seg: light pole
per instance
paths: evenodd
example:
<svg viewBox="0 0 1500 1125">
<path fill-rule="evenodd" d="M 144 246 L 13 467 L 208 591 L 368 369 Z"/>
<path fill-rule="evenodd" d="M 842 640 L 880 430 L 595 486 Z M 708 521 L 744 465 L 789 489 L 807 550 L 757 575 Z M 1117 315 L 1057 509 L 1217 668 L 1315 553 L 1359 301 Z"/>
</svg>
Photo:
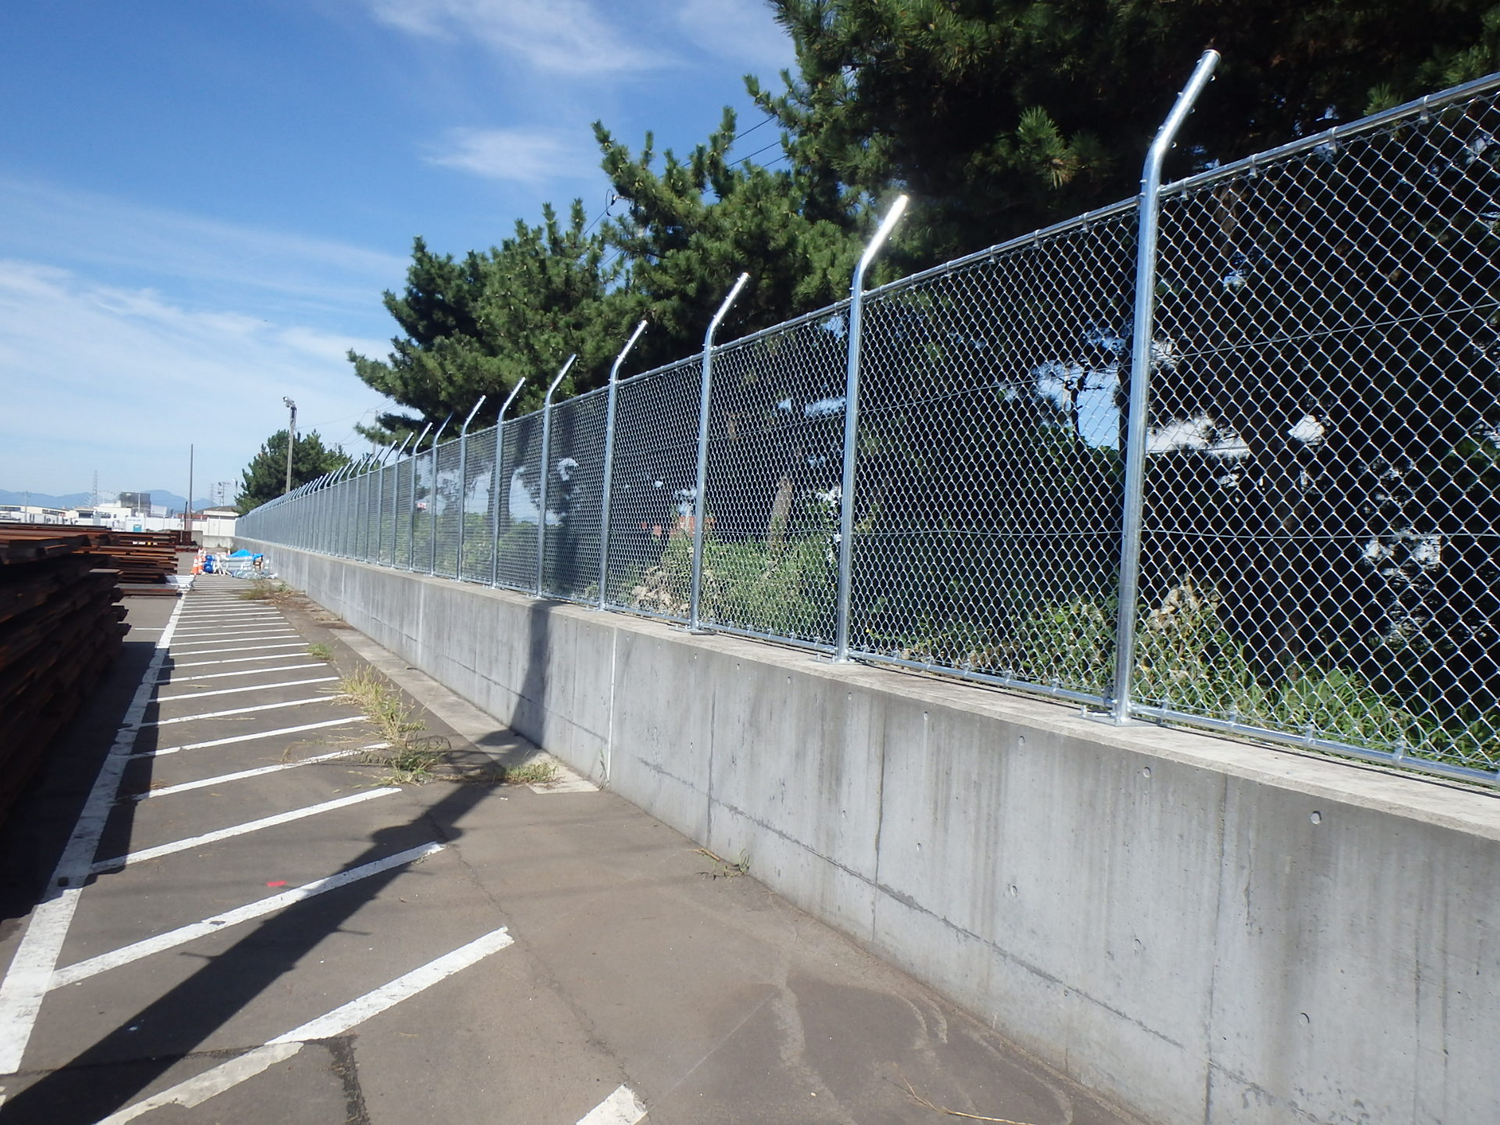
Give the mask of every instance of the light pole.
<svg viewBox="0 0 1500 1125">
<path fill-rule="evenodd" d="M 292 473 L 292 460 L 295 441 L 296 403 L 288 397 L 284 396 L 283 401 L 290 411 L 290 417 L 288 431 L 288 438 L 287 461 L 284 494 L 289 493 L 291 489 Z"/>
</svg>

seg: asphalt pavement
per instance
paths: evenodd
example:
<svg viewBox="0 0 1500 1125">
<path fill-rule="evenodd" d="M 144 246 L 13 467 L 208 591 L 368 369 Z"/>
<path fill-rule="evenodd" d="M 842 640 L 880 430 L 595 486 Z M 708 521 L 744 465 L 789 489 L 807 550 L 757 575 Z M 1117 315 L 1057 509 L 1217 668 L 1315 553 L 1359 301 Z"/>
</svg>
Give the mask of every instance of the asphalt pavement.
<svg viewBox="0 0 1500 1125">
<path fill-rule="evenodd" d="M 629 804 L 560 768 L 547 784 L 511 784 L 541 752 L 309 602 L 245 600 L 245 582 L 207 577 L 182 599 L 127 599 L 132 629 L 118 667 L 58 745 L 48 771 L 0 834 L 0 1117 L 0 1125 L 82 1125 L 105 1122 L 433 1125 L 800 1122 L 933 1123 L 963 1119 L 1042 1125 L 1108 1125 L 1129 1120 L 1015 1049 L 983 1024 L 766 890 L 736 857 L 714 857 Z M 374 669 L 424 725 L 414 738 L 444 754 L 428 781 L 414 785 L 379 761 L 381 732 L 340 690 L 340 678 Z"/>
</svg>

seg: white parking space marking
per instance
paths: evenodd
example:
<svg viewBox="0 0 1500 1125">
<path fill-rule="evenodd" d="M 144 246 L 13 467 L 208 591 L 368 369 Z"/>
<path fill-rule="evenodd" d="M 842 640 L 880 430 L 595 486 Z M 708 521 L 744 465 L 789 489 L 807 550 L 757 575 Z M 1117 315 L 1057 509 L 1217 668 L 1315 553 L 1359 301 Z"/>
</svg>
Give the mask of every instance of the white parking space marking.
<svg viewBox="0 0 1500 1125">
<path fill-rule="evenodd" d="M 447 845 L 433 842 L 317 880 L 199 922 L 184 926 L 57 970 L 53 974 L 50 987 L 54 989 L 76 983 L 107 971 L 257 918 L 276 912 L 303 901 L 426 857 L 442 850 Z"/>
<path fill-rule="evenodd" d="M 169 671 L 166 679 L 170 681 L 173 672 L 180 669 L 252 662 L 263 662 L 304 658 L 305 653 L 283 653 L 272 656 L 241 657 L 183 663 L 174 662 L 173 666 Z M 300 646 L 278 646 L 282 647 L 302 647 Z"/>
<path fill-rule="evenodd" d="M 133 794 L 128 800 L 138 801 L 172 795 L 231 782 L 339 759 L 348 758 L 361 752 L 357 749 L 346 749 L 299 760 L 249 769 Z"/>
<path fill-rule="evenodd" d="M 165 658 L 184 603 L 180 600 L 175 605 L 90 792 L 53 875 L 45 897 L 32 912 L 22 940 L 0 986 L 0 1075 L 18 1070 L 73 916 L 127 763 L 131 756 L 140 725 Z"/>
<path fill-rule="evenodd" d="M 182 751 L 208 748 L 262 739 L 285 734 L 298 733 L 342 725 L 363 720 L 364 716 L 357 715 L 343 718 L 261 732 L 204 741 L 131 754 L 130 758 L 147 758 L 158 757 Z"/>
<path fill-rule="evenodd" d="M 165 856 L 329 812 L 400 792 L 399 787 L 384 787 L 313 805 L 156 846 L 92 864 L 89 871 L 96 874 L 116 870 L 132 864 Z"/>
<path fill-rule="evenodd" d="M 243 642 L 251 641 L 274 640 L 300 636 L 295 630 L 281 629 L 243 637 L 224 637 L 202 638 L 179 644 L 178 649 L 184 651 L 191 649 L 198 651 L 205 651 L 200 646 L 209 645 L 230 645 L 242 648 L 248 651 L 253 650 Z M 233 651 L 230 647 L 219 651 Z"/>
<path fill-rule="evenodd" d="M 645 1117 L 647 1112 L 634 1093 L 628 1087 L 621 1085 L 603 1102 L 578 1121 L 577 1125 L 635 1125 Z"/>
<path fill-rule="evenodd" d="M 279 681 L 271 683 L 246 685 L 203 691 L 190 691 L 178 694 L 157 697 L 158 703 L 186 700 L 194 700 L 203 698 L 288 687 L 337 681 L 339 676 L 324 676 L 290 681 Z"/>
<path fill-rule="evenodd" d="M 235 645 L 227 647 L 198 650 L 186 655 L 198 656 L 224 652 L 242 652 L 265 651 L 292 648 L 307 648 L 306 642 L 297 642 L 267 645 Z"/>
<path fill-rule="evenodd" d="M 273 611 L 262 612 L 208 615 L 204 614 L 192 615 L 185 623 L 190 624 L 194 631 L 206 627 L 245 627 L 284 620 L 284 615 Z"/>
<path fill-rule="evenodd" d="M 513 943 L 508 931 L 502 927 L 361 997 L 270 1041 L 269 1043 L 100 1120 L 99 1125 L 123 1125 L 150 1110 L 173 1104 L 192 1108 L 299 1052 L 305 1042 L 341 1036 L 356 1026 Z"/>
<path fill-rule="evenodd" d="M 183 683 L 222 678 L 262 674 L 278 674 L 285 672 L 313 668 L 327 668 L 327 663 L 319 661 L 261 669 L 238 670 L 181 677 L 175 677 L 170 674 L 158 681 L 158 686 L 169 684 Z"/>
<path fill-rule="evenodd" d="M 252 706 L 142 722 L 141 727 L 162 726 L 209 719 L 214 719 L 300 706 L 316 703 L 336 701 L 337 697 L 333 695 L 321 695 L 299 699 Z"/>
<path fill-rule="evenodd" d="M 241 624 L 200 629 L 177 633 L 178 638 L 183 641 L 187 638 L 218 637 L 228 638 L 237 634 L 250 633 L 275 628 L 278 623 L 271 621 L 261 623 L 251 624 Z M 201 643 L 188 640 L 187 643 Z"/>
</svg>

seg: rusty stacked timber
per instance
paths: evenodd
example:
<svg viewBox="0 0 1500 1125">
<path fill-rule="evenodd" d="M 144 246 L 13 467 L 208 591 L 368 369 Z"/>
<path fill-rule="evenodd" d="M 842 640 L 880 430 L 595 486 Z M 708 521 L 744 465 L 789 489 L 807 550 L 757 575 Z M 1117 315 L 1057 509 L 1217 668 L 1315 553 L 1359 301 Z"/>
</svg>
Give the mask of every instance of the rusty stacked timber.
<svg viewBox="0 0 1500 1125">
<path fill-rule="evenodd" d="M 118 571 L 90 552 L 105 546 L 109 533 L 92 529 L 0 529 L 0 713 L 6 717 L 0 724 L 0 815 L 14 801 L 45 758 L 49 744 L 87 698 L 119 651 L 126 631 Z"/>
<path fill-rule="evenodd" d="M 122 587 L 130 596 L 149 595 L 176 596 L 179 592 L 175 585 L 168 583 L 168 576 L 177 573 L 177 533 L 172 531 L 158 532 L 137 532 L 111 531 L 105 545 L 88 548 L 94 553 L 108 556 L 120 571 Z"/>
</svg>

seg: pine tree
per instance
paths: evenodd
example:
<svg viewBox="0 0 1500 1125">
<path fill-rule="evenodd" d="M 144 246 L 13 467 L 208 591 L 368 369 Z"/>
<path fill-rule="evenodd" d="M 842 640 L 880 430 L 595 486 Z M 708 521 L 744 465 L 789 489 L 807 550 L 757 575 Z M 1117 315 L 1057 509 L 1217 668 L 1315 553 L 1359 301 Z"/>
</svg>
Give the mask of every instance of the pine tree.
<svg viewBox="0 0 1500 1125">
<path fill-rule="evenodd" d="M 463 417 L 484 394 L 498 406 L 523 377 L 528 381 L 512 410 L 521 412 L 538 407 L 550 377 L 570 352 L 580 357 L 561 392 L 563 396 L 599 384 L 628 327 L 631 310 L 607 292 L 602 238 L 586 231 L 582 205 L 576 200 L 566 225 L 546 206 L 542 224 L 533 228 L 518 220 L 513 236 L 485 253 L 470 252 L 461 259 L 432 252 L 421 237 L 415 240 L 404 294 L 385 293 L 383 302 L 405 334 L 392 340 L 392 351 L 384 361 L 349 353 L 358 377 L 415 414 L 387 413 L 365 435 L 387 442 L 453 413 Z"/>
<path fill-rule="evenodd" d="M 243 471 L 240 490 L 234 504 L 241 514 L 282 495 L 286 487 L 287 449 L 288 430 L 282 429 L 271 436 Z M 318 431 L 299 434 L 293 446 L 291 488 L 295 489 L 348 463 L 351 458 L 338 446 L 325 446 Z"/>
</svg>

